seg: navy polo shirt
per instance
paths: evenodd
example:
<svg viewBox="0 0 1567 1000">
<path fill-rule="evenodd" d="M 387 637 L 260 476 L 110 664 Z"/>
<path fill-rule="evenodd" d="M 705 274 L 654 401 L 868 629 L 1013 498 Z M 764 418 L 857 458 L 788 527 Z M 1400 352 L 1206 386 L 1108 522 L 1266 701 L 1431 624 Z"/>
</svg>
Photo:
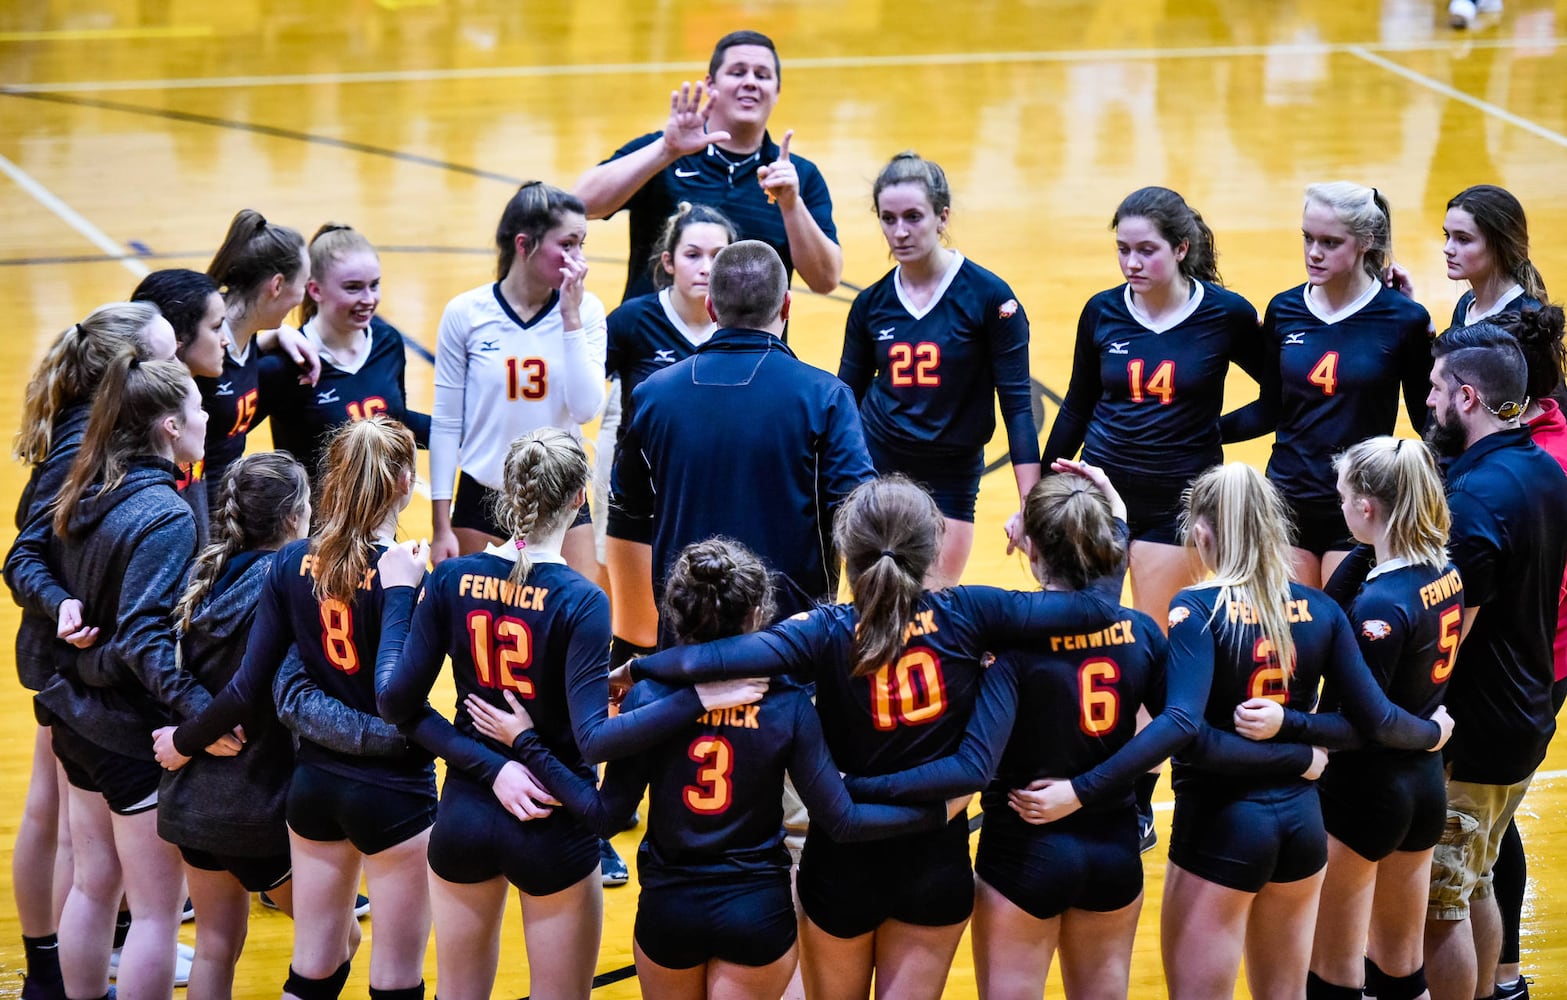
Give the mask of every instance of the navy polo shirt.
<svg viewBox="0 0 1567 1000">
<path fill-rule="evenodd" d="M 756 177 L 757 168 L 775 162 L 780 148 L 766 133 L 757 153 L 744 157 L 722 151 L 710 143 L 701 151 L 680 158 L 649 179 L 622 207 L 631 212 L 627 282 L 622 301 L 654 291 L 648 263 L 666 222 L 682 202 L 706 205 L 724 212 L 736 226 L 740 238 L 764 241 L 776 250 L 789 274 L 794 271 L 782 214 L 777 205 L 769 202 Z M 791 151 L 790 159 L 799 177 L 799 195 L 826 237 L 836 242 L 830 193 L 820 171 L 812 162 Z M 642 135 L 618 149 L 606 164 L 661 139 L 662 131 Z"/>
<path fill-rule="evenodd" d="M 1551 694 L 1553 679 L 1553 641 L 1560 590 L 1567 561 L 1567 478 L 1558 462 L 1533 442 L 1527 426 L 1495 432 L 1472 445 L 1448 467 L 1448 500 L 1454 517 L 1449 552 L 1463 579 L 1466 604 L 1480 609 L 1458 657 L 1446 702 L 1456 726 L 1445 751 L 1454 779 L 1485 784 L 1514 784 L 1531 774 L 1543 759 L 1556 724 Z"/>
</svg>

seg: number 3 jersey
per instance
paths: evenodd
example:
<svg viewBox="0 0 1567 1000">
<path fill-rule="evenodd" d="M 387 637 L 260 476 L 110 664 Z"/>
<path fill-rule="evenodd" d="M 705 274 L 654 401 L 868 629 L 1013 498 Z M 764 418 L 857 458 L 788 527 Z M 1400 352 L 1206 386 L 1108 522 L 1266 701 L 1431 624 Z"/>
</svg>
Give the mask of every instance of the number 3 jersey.
<svg viewBox="0 0 1567 1000">
<path fill-rule="evenodd" d="M 965 455 L 986 446 L 995 431 L 995 410 L 991 395 L 998 396 L 1014 465 L 1037 462 L 1037 439 L 1033 420 L 1028 352 L 1029 330 L 1028 318 L 1007 284 L 996 275 L 956 254 L 934 297 L 923 309 L 914 307 L 903 291 L 898 267 L 856 297 L 848 317 L 839 375 L 861 402 L 861 418 L 868 438 L 931 456 Z"/>
</svg>

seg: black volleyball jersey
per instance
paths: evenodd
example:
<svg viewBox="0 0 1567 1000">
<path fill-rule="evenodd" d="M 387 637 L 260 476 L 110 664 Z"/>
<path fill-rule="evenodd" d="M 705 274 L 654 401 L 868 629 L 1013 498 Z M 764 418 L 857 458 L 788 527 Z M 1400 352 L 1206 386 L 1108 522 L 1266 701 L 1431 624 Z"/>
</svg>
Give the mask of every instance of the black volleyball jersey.
<svg viewBox="0 0 1567 1000">
<path fill-rule="evenodd" d="M 1120 472 L 1163 479 L 1188 478 L 1222 459 L 1220 424 L 1226 377 L 1232 362 L 1259 378 L 1261 357 L 1257 312 L 1244 298 L 1217 285 L 1194 280 L 1186 308 L 1156 329 L 1134 309 L 1129 284 L 1102 292 L 1089 299 L 1079 319 L 1070 386 L 1045 446 L 1042 461 L 1047 466 L 1057 458 L 1071 458 L 1081 447 L 1084 460 Z"/>
<path fill-rule="evenodd" d="M 260 395 L 267 401 L 275 447 L 289 452 L 304 465 L 313 482 L 320 481 L 320 465 L 330 433 L 343 424 L 380 414 L 392 417 L 408 427 L 421 447 L 428 447 L 430 415 L 406 408 L 404 339 L 398 330 L 378 317 L 371 318 L 368 352 L 353 371 L 345 370 L 323 357 L 320 377 L 314 386 L 299 384 L 297 368 L 285 354 L 268 355 L 262 360 L 259 378 Z"/>
<path fill-rule="evenodd" d="M 1285 612 L 1295 647 L 1294 670 L 1287 679 L 1270 640 L 1263 635 L 1250 604 L 1226 597 L 1221 601 L 1221 587 L 1205 586 L 1181 590 L 1170 605 L 1169 701 L 1193 706 L 1205 721 L 1197 741 L 1175 760 L 1173 785 L 1177 791 L 1198 787 L 1238 794 L 1255 784 L 1269 787 L 1298 781 L 1310 759 L 1310 747 L 1288 742 L 1254 743 L 1235 734 L 1233 716 L 1236 705 L 1253 698 L 1273 699 L 1288 709 L 1309 712 L 1316 706 L 1320 682 L 1326 678 L 1340 693 L 1340 707 L 1358 734 L 1404 750 L 1433 747 L 1439 737 L 1439 726 L 1392 705 L 1367 669 L 1344 611 L 1321 591 L 1292 582 Z M 1262 762 L 1276 762 L 1280 754 L 1293 753 L 1295 766 L 1263 773 Z"/>
<path fill-rule="evenodd" d="M 1426 309 L 1378 281 L 1361 299 L 1332 316 L 1323 316 L 1304 284 L 1273 297 L 1263 319 L 1263 374 L 1258 401 L 1225 417 L 1224 440 L 1241 440 L 1276 431 L 1267 474 L 1286 496 L 1301 502 L 1337 503 L 1333 456 L 1366 438 L 1394 433 L 1401 390 L 1410 422 L 1418 433 L 1426 423 L 1433 328 Z"/>
<path fill-rule="evenodd" d="M 269 411 L 263 407 L 260 390 L 261 350 L 254 336 L 242 361 L 236 361 L 228 349 L 223 354 L 222 374 L 216 378 L 194 376 L 208 418 L 203 459 L 191 468 L 191 480 L 209 482 L 205 497 L 210 507 L 218 503 L 222 478 L 228 467 L 244 453 L 248 432 L 264 420 Z"/>
<path fill-rule="evenodd" d="M 1028 351 L 1029 326 L 1026 314 L 1008 285 L 996 275 L 955 253 L 952 265 L 931 302 L 919 310 L 904 296 L 897 267 L 856 297 L 849 311 L 838 377 L 855 392 L 867 437 L 899 448 L 931 455 L 963 454 L 986 446 L 995 432 L 994 396 L 999 399 L 1013 464 L 1031 464 L 1037 460 L 1037 437 L 1032 414 Z"/>
<path fill-rule="evenodd" d="M 607 376 L 619 378 L 622 404 L 621 422 L 617 431 L 617 446 L 634 413 L 631 399 L 632 391 L 651 374 L 693 355 L 697 347 L 711 337 L 716 325 L 709 325 L 701 331 L 688 331 L 670 301 L 671 290 L 664 290 L 626 300 L 607 316 L 607 348 L 605 365 Z"/>
<path fill-rule="evenodd" d="M 854 804 L 823 741 L 817 713 L 805 691 L 779 679 L 761 702 L 720 711 L 704 712 L 650 751 L 609 764 L 602 790 L 596 789 L 592 778 L 559 762 L 532 730 L 518 738 L 520 758 L 569 809 L 603 837 L 619 832 L 649 789 L 648 828 L 639 856 L 639 882 L 644 888 L 693 877 L 719 877 L 754 870 L 787 870 L 791 859 L 783 843 L 782 790 L 786 770 L 810 813 L 811 823 L 839 842 L 880 838 L 908 832 L 939 829 L 946 825 L 945 803 L 914 807 Z M 638 713 L 680 696 L 680 691 L 646 680 L 634 686 L 622 708 Z"/>
<path fill-rule="evenodd" d="M 180 725 L 175 736 L 176 747 L 188 756 L 198 752 L 253 714 L 264 715 L 272 712 L 272 682 L 291 645 L 297 647 L 307 675 L 328 695 L 361 712 L 376 715 L 375 666 L 382 629 L 382 606 L 385 599 L 375 563 L 385 546 L 375 545 L 369 567 L 350 602 L 334 599 L 318 600 L 313 589 L 313 568 L 318 557 L 311 551 L 311 540 L 305 539 L 285 545 L 275 556 L 260 595 L 256 616 L 239 670 L 207 710 Z M 298 759 L 336 774 L 419 793 L 433 788 L 433 766 L 429 754 L 413 750 L 401 757 L 361 757 L 336 752 L 301 738 Z"/>
<path fill-rule="evenodd" d="M 1123 754 L 1137 731 L 1138 708 L 1146 704 L 1155 715 L 1164 707 L 1167 641 L 1156 623 L 1142 612 L 1118 607 L 1115 619 L 1106 627 L 1038 636 L 1002 655 L 998 662 L 1016 673 L 1018 690 L 1014 712 L 1000 717 L 976 711 L 957 754 L 897 774 L 848 780 L 855 798 L 870 801 L 914 802 L 959 795 L 987 785 L 982 800 L 985 811 L 1007 810 L 1006 793 L 1042 777 L 1069 779 L 1086 809 L 1130 806 L 1134 779 L 1169 754 L 1143 740 Z"/>
<path fill-rule="evenodd" d="M 1470 319 L 1469 314 L 1474 305 L 1475 297 L 1472 289 L 1464 292 L 1456 303 L 1451 319 L 1450 327 L 1456 328 L 1492 319 L 1506 312 L 1520 312 L 1525 309 L 1539 309 L 1542 303 L 1537 299 L 1527 294 L 1521 286 L 1515 285 L 1508 292 L 1504 293 L 1487 313 Z"/>
<path fill-rule="evenodd" d="M 679 646 L 632 662 L 633 673 L 675 683 L 725 677 L 787 674 L 816 681 L 817 707 L 832 757 L 843 771 L 859 775 L 881 775 L 930 761 L 956 750 L 972 714 L 1010 715 L 1017 700 L 1017 678 L 1010 660 L 986 666 L 985 650 L 1029 640 L 1045 630 L 1105 628 L 1118 616 L 1119 577 L 1114 596 L 1102 591 L 1020 593 L 986 587 L 959 587 L 922 595 L 905 629 L 905 646 L 896 660 L 863 677 L 849 672 L 858 613 L 852 605 L 828 605 L 795 616 L 765 631 L 697 646 Z"/>
<path fill-rule="evenodd" d="M 593 763 L 638 752 L 701 712 L 701 702 L 691 689 L 641 712 L 609 717 L 608 667 L 610 634 L 608 600 L 602 590 L 562 562 L 536 562 L 521 585 L 509 579 L 516 562 L 491 550 L 443 561 L 426 579 L 414 608 L 412 588 L 394 588 L 388 599 L 376 679 L 381 716 L 399 725 L 431 721 L 423 714 L 425 700 L 449 654 L 457 693 L 456 730 L 463 742 L 453 742 L 451 731 L 435 723 L 435 738 L 412 724 L 410 734 L 424 746 L 489 784 L 508 750 L 476 733 L 463 701 L 474 694 L 502 710 L 509 710 L 503 694 L 509 690 L 528 710 L 540 739 L 564 763 L 591 777 Z"/>
</svg>

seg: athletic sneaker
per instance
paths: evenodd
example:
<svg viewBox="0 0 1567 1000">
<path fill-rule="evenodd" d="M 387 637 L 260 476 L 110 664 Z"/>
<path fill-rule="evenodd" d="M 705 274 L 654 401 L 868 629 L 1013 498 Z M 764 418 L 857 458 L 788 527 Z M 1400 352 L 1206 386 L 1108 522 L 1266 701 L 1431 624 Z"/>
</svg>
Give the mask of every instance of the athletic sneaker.
<svg viewBox="0 0 1567 1000">
<path fill-rule="evenodd" d="M 357 893 L 354 911 L 354 917 L 362 919 L 370 914 L 370 902 L 367 896 Z M 264 890 L 257 894 L 262 905 L 268 908 L 277 909 L 278 905 Z"/>
<path fill-rule="evenodd" d="M 612 887 L 624 885 L 629 881 L 629 872 L 628 867 L 608 840 L 601 840 L 601 868 L 602 884 L 606 887 Z"/>
<path fill-rule="evenodd" d="M 1498 984 L 1493 995 L 1494 1000 L 1528 1000 L 1529 996 L 1528 985 L 1530 981 L 1527 977 L 1521 976 L 1516 980 L 1507 984 Z"/>
<path fill-rule="evenodd" d="M 188 896 L 184 903 L 181 915 L 181 922 L 184 923 L 192 922 L 195 918 L 195 913 L 193 903 Z"/>
<path fill-rule="evenodd" d="M 46 985 L 41 978 L 18 973 L 23 976 L 23 984 L 20 994 L 21 1000 L 67 1000 L 62 983 L 57 981 L 53 986 Z"/>
<path fill-rule="evenodd" d="M 1140 853 L 1146 853 L 1156 846 L 1158 839 L 1156 829 L 1152 815 L 1144 815 L 1139 812 L 1138 817 L 1140 844 Z"/>
<path fill-rule="evenodd" d="M 1503 8 L 1503 0 L 1451 0 L 1448 9 L 1451 26 L 1457 29 L 1467 29 L 1473 27 L 1478 14 L 1500 14 Z"/>
<path fill-rule="evenodd" d="M 194 948 L 181 942 L 177 943 L 174 985 L 178 987 L 188 985 L 194 954 Z M 109 979 L 116 980 L 122 949 L 116 948 L 111 951 L 109 966 Z M 111 998 L 114 991 L 111 986 Z"/>
</svg>

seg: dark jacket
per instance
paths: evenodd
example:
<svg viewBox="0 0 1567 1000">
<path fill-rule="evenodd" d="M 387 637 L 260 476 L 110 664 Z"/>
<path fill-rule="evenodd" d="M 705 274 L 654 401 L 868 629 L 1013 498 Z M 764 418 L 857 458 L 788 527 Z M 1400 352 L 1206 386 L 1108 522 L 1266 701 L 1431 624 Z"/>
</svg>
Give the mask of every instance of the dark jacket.
<svg viewBox="0 0 1567 1000">
<path fill-rule="evenodd" d="M 16 639 L 16 664 L 20 683 L 29 690 L 39 691 L 52 679 L 57 659 L 73 654 L 72 647 L 56 638 L 59 604 L 70 596 L 56 582 L 44 556 L 52 533 L 53 502 L 65 482 L 80 445 L 91 410 L 87 403 L 61 409 L 54 420 L 50 447 L 44 460 L 34 465 L 17 507 L 16 520 L 18 536 L 4 563 L 4 576 L 14 598 L 23 611 Z"/>
<path fill-rule="evenodd" d="M 119 487 L 107 492 L 94 485 L 71 514 L 68 537 L 50 536 L 46 563 L 66 593 L 82 600 L 85 624 L 102 629 L 95 646 L 61 656 L 57 674 L 36 698 L 41 722 L 62 721 L 82 736 L 113 752 L 153 760 L 151 731 L 177 718 L 197 714 L 212 697 L 177 661 L 172 613 L 197 544 L 193 514 L 175 489 L 176 466 L 157 457 L 139 457 Z"/>
</svg>

